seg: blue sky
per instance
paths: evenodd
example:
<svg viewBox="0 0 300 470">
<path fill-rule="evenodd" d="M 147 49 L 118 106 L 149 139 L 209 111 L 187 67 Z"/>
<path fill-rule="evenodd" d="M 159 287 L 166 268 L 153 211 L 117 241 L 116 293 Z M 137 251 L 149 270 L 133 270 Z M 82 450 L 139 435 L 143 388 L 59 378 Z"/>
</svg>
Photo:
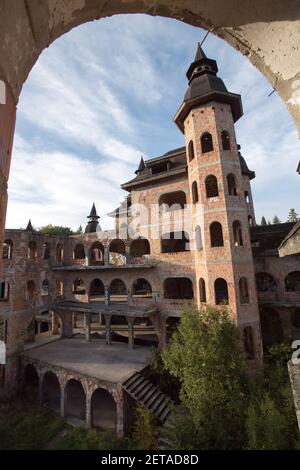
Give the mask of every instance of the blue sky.
<svg viewBox="0 0 300 470">
<path fill-rule="evenodd" d="M 43 52 L 25 84 L 20 98 L 9 188 L 7 227 L 14 228 L 24 227 L 30 217 L 36 227 L 50 223 L 75 228 L 84 223 L 94 200 L 104 228 L 109 227 L 110 221 L 106 214 L 118 206 L 125 194 L 120 188 L 120 184 L 131 179 L 142 155 L 146 158 L 160 155 L 171 149 L 184 145 L 183 137 L 172 121 L 187 88 L 186 71 L 195 54 L 197 42 L 203 39 L 205 31 L 174 20 L 143 15 L 121 15 L 82 25 L 65 35 Z M 244 115 L 236 125 L 237 139 L 250 168 L 256 171 L 257 176 L 252 185 L 257 221 L 264 215 L 270 219 L 276 214 L 284 221 L 291 206 L 300 212 L 299 176 L 295 171 L 300 157 L 300 143 L 294 123 L 277 93 L 267 96 L 272 90 L 271 85 L 248 60 L 223 41 L 210 34 L 203 47 L 207 55 L 217 60 L 219 68 L 219 76 L 223 78 L 228 90 L 242 95 Z"/>
</svg>

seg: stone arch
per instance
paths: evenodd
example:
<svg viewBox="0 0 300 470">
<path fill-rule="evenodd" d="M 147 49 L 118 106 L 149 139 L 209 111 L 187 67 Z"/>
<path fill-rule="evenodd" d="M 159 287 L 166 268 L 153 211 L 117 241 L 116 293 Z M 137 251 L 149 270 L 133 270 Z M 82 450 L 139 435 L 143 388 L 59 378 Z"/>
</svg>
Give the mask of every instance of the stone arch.
<svg viewBox="0 0 300 470">
<path fill-rule="evenodd" d="M 96 278 L 94 279 L 93 279 L 90 285 L 90 300 L 104 300 L 105 292 L 105 288 L 104 284 L 100 279 Z"/>
<path fill-rule="evenodd" d="M 49 242 L 45 242 L 43 245 L 43 259 L 45 260 L 49 260 L 51 256 L 51 246 Z"/>
<path fill-rule="evenodd" d="M 85 295 L 86 293 L 86 287 L 85 282 L 80 278 L 76 278 L 73 284 L 73 294 L 76 295 Z"/>
<path fill-rule="evenodd" d="M 237 196 L 237 192 L 236 181 L 235 175 L 233 173 L 229 173 L 226 178 L 227 182 L 228 195 L 231 196 Z"/>
<path fill-rule="evenodd" d="M 134 282 L 132 286 L 132 296 L 135 297 L 152 298 L 152 287 L 149 281 L 143 278 L 139 278 L 134 281 Z"/>
<path fill-rule="evenodd" d="M 42 381 L 42 401 L 48 405 L 51 409 L 57 413 L 60 413 L 61 403 L 61 389 L 59 380 L 57 376 L 54 372 L 50 371 L 46 371 L 43 376 Z"/>
<path fill-rule="evenodd" d="M 193 204 L 196 204 L 199 200 L 198 190 L 198 186 L 196 181 L 195 180 L 192 184 L 192 200 Z"/>
<path fill-rule="evenodd" d="M 13 244 L 12 240 L 5 240 L 3 244 L 2 259 L 6 260 L 10 260 L 12 259 L 13 249 Z"/>
<path fill-rule="evenodd" d="M 257 291 L 260 292 L 276 292 L 277 288 L 277 283 L 273 276 L 271 274 L 264 272 L 258 272 L 260 273 L 256 273 L 255 278 L 256 276 L 256 283 Z"/>
<path fill-rule="evenodd" d="M 23 377 L 23 387 L 26 393 L 30 396 L 35 399 L 37 399 L 39 395 L 39 382 L 40 384 L 39 376 L 38 372 L 35 366 L 29 363 L 25 365 Z"/>
<path fill-rule="evenodd" d="M 56 247 L 56 261 L 61 261 L 63 260 L 64 252 L 63 244 L 62 243 L 58 243 Z"/>
<path fill-rule="evenodd" d="M 212 135 L 208 132 L 206 132 L 202 134 L 200 140 L 201 144 L 201 148 L 202 154 L 207 153 L 213 151 L 214 147 L 213 146 L 213 139 Z"/>
<path fill-rule="evenodd" d="M 98 241 L 95 241 L 92 245 L 90 249 L 89 256 L 89 264 L 92 265 L 103 265 L 104 263 L 104 247 L 102 243 Z"/>
<path fill-rule="evenodd" d="M 30 241 L 28 245 L 28 259 L 36 259 L 37 257 L 37 243 L 34 241 Z"/>
<path fill-rule="evenodd" d="M 113 396 L 110 392 L 103 388 L 98 388 L 93 391 L 91 398 L 91 423 L 92 427 L 98 428 L 106 430 L 116 430 L 117 424 L 117 406 L 115 400 Z"/>
<path fill-rule="evenodd" d="M 231 148 L 230 139 L 230 135 L 228 131 L 224 130 L 221 133 L 222 146 L 223 150 L 230 150 Z"/>
<path fill-rule="evenodd" d="M 83 244 L 82 243 L 78 243 L 74 248 L 73 255 L 73 259 L 76 260 L 84 260 L 85 258 L 85 249 Z"/>
<path fill-rule="evenodd" d="M 110 264 L 119 265 L 125 265 L 126 263 L 126 250 L 125 243 L 123 240 L 119 239 L 115 239 L 110 242 L 109 247 L 109 262 Z"/>
<path fill-rule="evenodd" d="M 166 212 L 171 211 L 184 209 L 185 206 L 187 202 L 186 195 L 185 191 L 179 190 L 178 191 L 174 191 L 162 194 L 159 198 L 158 202 L 161 209 Z"/>
<path fill-rule="evenodd" d="M 65 417 L 70 418 L 74 418 L 81 421 L 81 422 L 86 420 L 86 393 L 84 388 L 81 382 L 77 379 L 71 378 L 66 382 L 64 391 L 65 409 Z"/>
<path fill-rule="evenodd" d="M 243 245 L 242 227 L 240 221 L 236 220 L 232 223 L 233 235 L 234 246 L 243 246 Z"/>
<path fill-rule="evenodd" d="M 122 302 L 127 302 L 128 298 L 128 293 L 126 285 L 124 281 L 120 279 L 114 279 L 110 284 L 109 293 L 110 291 L 110 299 L 111 301 Z"/>
<path fill-rule="evenodd" d="M 218 183 L 217 179 L 215 175 L 209 174 L 205 179 L 206 197 L 209 198 L 217 197 L 219 196 Z"/>
<path fill-rule="evenodd" d="M 200 278 L 199 281 L 199 288 L 200 302 L 202 303 L 206 303 L 207 299 L 206 294 L 206 287 L 205 280 L 202 278 Z"/>
<path fill-rule="evenodd" d="M 212 222 L 210 226 L 210 237 L 211 247 L 220 247 L 224 246 L 223 231 L 221 223 L 217 222 Z"/>
<path fill-rule="evenodd" d="M 193 160 L 195 156 L 194 147 L 194 145 L 193 140 L 190 140 L 188 146 L 188 156 L 189 162 Z"/>
<path fill-rule="evenodd" d="M 216 279 L 214 284 L 215 292 L 215 301 L 216 305 L 223 304 L 221 303 L 227 304 L 229 303 L 228 288 L 227 282 L 226 280 L 222 278 L 217 278 L 219 279 Z"/>
<path fill-rule="evenodd" d="M 148 239 L 141 237 L 132 241 L 130 245 L 130 253 L 131 257 L 137 257 L 139 258 L 145 255 L 149 255 L 150 253 L 150 244 L 148 240 Z"/>
<path fill-rule="evenodd" d="M 285 279 L 285 290 L 288 292 L 300 292 L 300 271 L 295 271 L 288 273 L 288 274 Z"/>
</svg>

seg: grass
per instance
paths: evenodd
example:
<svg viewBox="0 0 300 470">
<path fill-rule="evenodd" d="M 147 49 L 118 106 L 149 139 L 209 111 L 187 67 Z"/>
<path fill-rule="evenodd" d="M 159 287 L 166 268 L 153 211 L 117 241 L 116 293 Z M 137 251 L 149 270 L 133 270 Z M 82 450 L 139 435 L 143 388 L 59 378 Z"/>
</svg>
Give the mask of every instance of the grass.
<svg viewBox="0 0 300 470">
<path fill-rule="evenodd" d="M 123 450 L 128 448 L 128 441 L 117 437 L 116 433 L 94 430 L 87 430 L 83 428 L 76 428 L 65 423 L 61 418 L 56 416 L 47 408 L 31 402 L 23 398 L 16 399 L 0 403 L 0 450 L 102 450 Z"/>
</svg>

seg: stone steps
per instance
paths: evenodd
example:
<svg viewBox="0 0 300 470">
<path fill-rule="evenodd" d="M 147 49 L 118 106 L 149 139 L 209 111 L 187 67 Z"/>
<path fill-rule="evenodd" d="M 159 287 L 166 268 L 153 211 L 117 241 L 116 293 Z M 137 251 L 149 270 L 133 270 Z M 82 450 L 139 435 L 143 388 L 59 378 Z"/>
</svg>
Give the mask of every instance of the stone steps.
<svg viewBox="0 0 300 470">
<path fill-rule="evenodd" d="M 153 384 L 139 373 L 135 373 L 133 376 L 126 380 L 123 384 L 123 389 L 136 401 L 152 412 L 161 423 L 164 423 L 171 411 L 172 403 L 171 399 L 160 390 L 159 387 Z"/>
</svg>

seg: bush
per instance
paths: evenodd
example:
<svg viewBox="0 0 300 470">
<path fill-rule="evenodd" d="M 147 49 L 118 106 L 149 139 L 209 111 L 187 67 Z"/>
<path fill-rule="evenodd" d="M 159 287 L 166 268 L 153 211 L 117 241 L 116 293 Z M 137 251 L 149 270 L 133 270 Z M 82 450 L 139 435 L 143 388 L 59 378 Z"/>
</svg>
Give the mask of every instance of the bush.
<svg viewBox="0 0 300 470">
<path fill-rule="evenodd" d="M 135 418 L 134 429 L 132 434 L 131 447 L 136 450 L 151 450 L 155 448 L 157 441 L 159 429 L 156 422 L 156 419 L 152 412 L 148 410 L 141 405 L 137 405 L 135 411 Z"/>
</svg>

